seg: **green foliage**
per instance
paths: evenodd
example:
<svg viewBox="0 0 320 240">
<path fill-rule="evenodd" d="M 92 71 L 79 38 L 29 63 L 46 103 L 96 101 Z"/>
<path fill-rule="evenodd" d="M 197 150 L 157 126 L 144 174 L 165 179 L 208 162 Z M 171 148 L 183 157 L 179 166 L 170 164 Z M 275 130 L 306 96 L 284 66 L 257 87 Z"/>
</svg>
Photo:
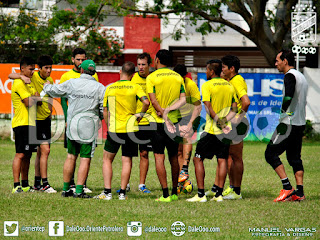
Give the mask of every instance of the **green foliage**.
<svg viewBox="0 0 320 240">
<path fill-rule="evenodd" d="M 58 10 L 57 6 L 54 6 L 52 16 L 43 16 L 40 12 L 28 10 L 23 8 L 17 9 L 17 14 L 7 14 L 0 11 L 0 62 L 18 62 L 22 55 L 35 57 L 43 54 L 47 54 L 52 56 L 55 63 L 71 64 L 71 49 L 75 47 L 83 47 L 87 52 L 89 57 L 98 63 L 104 63 L 113 62 L 117 57 L 121 55 L 121 48 L 123 48 L 123 42 L 114 29 L 101 28 L 101 24 L 103 17 L 99 14 L 101 10 L 99 4 L 92 1 L 85 7 L 79 4 L 74 8 Z M 69 3 L 76 4 L 78 1 L 68 0 Z"/>
</svg>

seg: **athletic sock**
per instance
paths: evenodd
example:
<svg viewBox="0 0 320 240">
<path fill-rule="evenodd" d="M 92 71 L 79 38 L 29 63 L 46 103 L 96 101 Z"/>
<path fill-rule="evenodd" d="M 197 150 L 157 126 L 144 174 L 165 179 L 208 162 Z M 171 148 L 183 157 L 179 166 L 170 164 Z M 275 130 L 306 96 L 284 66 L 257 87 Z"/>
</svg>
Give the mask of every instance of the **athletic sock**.
<svg viewBox="0 0 320 240">
<path fill-rule="evenodd" d="M 34 185 L 36 187 L 40 188 L 41 184 L 41 176 L 35 176 Z"/>
<path fill-rule="evenodd" d="M 75 185 L 74 179 L 74 175 L 73 173 L 70 183 L 71 186 Z"/>
<path fill-rule="evenodd" d="M 64 182 L 63 189 L 63 191 L 68 191 L 70 188 L 70 182 Z"/>
<path fill-rule="evenodd" d="M 188 172 L 188 165 L 183 165 L 182 170 L 186 172 L 187 174 Z"/>
<path fill-rule="evenodd" d="M 204 189 L 198 189 L 198 197 L 200 198 L 204 197 L 205 194 Z"/>
<path fill-rule="evenodd" d="M 218 186 L 214 184 L 212 188 L 211 187 L 211 191 L 216 193 L 217 191 Z"/>
<path fill-rule="evenodd" d="M 292 188 L 292 184 L 291 186 L 290 182 L 288 178 L 283 178 L 285 179 L 281 179 L 283 187 L 283 189 L 287 190 L 291 190 Z"/>
<path fill-rule="evenodd" d="M 28 181 L 29 180 L 22 180 L 21 183 L 22 183 L 22 187 L 28 187 L 29 186 Z"/>
<path fill-rule="evenodd" d="M 48 180 L 47 178 L 42 178 L 42 186 L 44 187 L 48 185 L 49 185 Z"/>
<path fill-rule="evenodd" d="M 143 187 L 144 186 L 146 185 L 144 184 L 139 184 L 139 189 Z"/>
<path fill-rule="evenodd" d="M 173 194 L 177 195 L 177 187 L 173 187 L 172 190 L 172 194 L 170 195 L 175 195 Z"/>
<path fill-rule="evenodd" d="M 240 195 L 241 189 L 240 187 L 234 187 L 233 189 L 236 194 L 239 195 Z"/>
<path fill-rule="evenodd" d="M 297 188 L 296 195 L 300 197 L 304 196 L 304 194 L 303 185 L 297 185 Z"/>
<path fill-rule="evenodd" d="M 224 189 L 217 186 L 217 191 L 215 197 L 218 197 L 222 195 L 223 190 Z"/>
<path fill-rule="evenodd" d="M 105 195 L 106 194 L 107 194 L 111 193 L 111 189 L 109 188 L 110 189 L 106 188 L 104 190 Z"/>
<path fill-rule="evenodd" d="M 76 185 L 76 192 L 77 194 L 81 194 L 83 191 L 83 185 Z"/>
<path fill-rule="evenodd" d="M 119 196 L 122 192 L 125 196 L 126 190 L 124 189 L 120 189 Z"/>
<path fill-rule="evenodd" d="M 168 188 L 164 188 L 162 189 L 163 193 L 163 197 L 165 198 L 169 197 L 169 193 Z"/>
<path fill-rule="evenodd" d="M 84 183 L 84 186 L 88 185 L 87 184 L 87 177 Z"/>
<path fill-rule="evenodd" d="M 14 182 L 14 188 L 18 187 L 19 185 L 20 187 L 20 182 Z"/>
</svg>

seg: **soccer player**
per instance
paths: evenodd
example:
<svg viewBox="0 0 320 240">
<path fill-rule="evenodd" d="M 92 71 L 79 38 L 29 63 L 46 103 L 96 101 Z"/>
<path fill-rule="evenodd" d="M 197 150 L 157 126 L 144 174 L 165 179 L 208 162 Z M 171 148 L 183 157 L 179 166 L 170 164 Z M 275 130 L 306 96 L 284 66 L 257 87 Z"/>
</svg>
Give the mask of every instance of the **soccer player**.
<svg viewBox="0 0 320 240">
<path fill-rule="evenodd" d="M 80 77 L 81 73 L 81 69 L 80 67 L 81 63 L 87 59 L 85 50 L 81 48 L 75 48 L 72 53 L 72 61 L 74 65 L 73 69 L 65 73 L 61 76 L 60 83 L 61 84 L 70 79 L 75 79 Z M 63 97 L 62 99 L 61 97 L 61 103 L 64 113 L 65 117 L 65 121 L 67 121 L 68 103 L 68 99 Z M 74 192 L 75 190 L 74 173 L 71 180 L 71 188 Z M 89 193 L 93 192 L 86 186 L 87 178 L 84 185 L 84 189 L 85 193 Z M 64 143 L 64 147 L 67 148 L 67 138 L 65 134 Z M 96 80 L 97 81 L 99 82 L 98 77 L 96 72 L 93 76 Z"/>
<path fill-rule="evenodd" d="M 40 146 L 38 147 L 37 154 L 35 162 L 35 180 L 33 189 L 43 191 L 49 193 L 56 193 L 57 191 L 51 187 L 48 181 L 47 172 L 48 159 L 50 151 L 51 128 L 51 124 L 52 102 L 43 101 L 41 105 L 37 107 L 36 129 L 37 131 L 37 140 L 40 141 Z M 31 81 L 31 85 L 35 88 L 38 93 L 42 91 L 44 83 L 48 81 L 53 85 L 53 81 L 50 75 L 51 75 L 52 67 L 53 62 L 51 57 L 47 55 L 43 55 L 38 58 L 37 64 L 39 71 L 32 75 Z M 19 73 L 11 73 L 8 78 L 16 79 L 23 78 L 23 74 L 21 77 Z M 41 184 L 41 178 L 42 180 L 42 187 Z"/>
<path fill-rule="evenodd" d="M 73 195 L 74 198 L 92 198 L 83 191 L 85 181 L 88 175 L 91 159 L 94 154 L 95 147 L 99 126 L 99 109 L 103 102 L 105 88 L 102 84 L 97 82 L 93 76 L 96 72 L 96 64 L 91 60 L 85 60 L 80 64 L 81 72 L 80 78 L 71 79 L 61 84 L 53 85 L 49 84 L 45 84 L 43 90 L 44 92 L 53 97 L 65 97 L 69 99 L 68 117 L 67 121 L 68 153 L 64 166 L 63 174 L 64 182 L 62 196 L 65 197 L 69 197 Z M 70 188 L 70 183 L 75 167 L 77 158 L 79 154 L 81 159 L 78 174 L 76 189 L 75 193 Z"/>
<path fill-rule="evenodd" d="M 139 191 L 146 193 L 151 193 L 151 191 L 146 187 L 145 183 L 148 171 L 149 165 L 149 152 L 152 151 L 151 138 L 152 131 L 150 130 L 151 126 L 147 118 L 145 117 L 140 120 L 139 125 L 139 131 L 136 133 L 137 139 L 141 140 L 145 143 L 139 144 L 140 158 L 140 176 Z M 149 54 L 145 52 L 137 56 L 137 62 L 138 72 L 135 73 L 131 81 L 132 82 L 137 84 L 141 86 L 144 92 L 146 93 L 146 79 L 149 74 L 149 69 L 151 62 L 151 58 Z M 137 101 L 137 108 L 136 112 L 139 113 L 141 112 L 143 105 L 142 101 Z M 151 107 L 149 107 L 146 113 L 151 115 Z"/>
<path fill-rule="evenodd" d="M 275 65 L 279 71 L 285 74 L 284 78 L 283 101 L 281 109 L 280 122 L 269 143 L 267 146 L 265 153 L 265 159 L 272 167 L 278 175 L 283 185 L 283 189 L 280 191 L 280 195 L 273 202 L 286 201 L 300 201 L 305 199 L 303 188 L 303 180 L 304 170 L 301 158 L 302 139 L 306 121 L 306 102 L 308 87 L 307 81 L 302 73 L 294 69 L 294 54 L 289 50 L 282 50 L 277 54 Z M 295 176 L 297 186 L 297 190 L 294 190 L 288 178 L 283 165 L 279 157 L 285 150 L 286 152 L 287 160 L 292 168 Z M 290 133 L 283 141 L 279 141 L 279 135 L 282 131 L 286 132 L 287 128 Z"/>
<path fill-rule="evenodd" d="M 138 149 L 138 145 L 132 140 L 136 131 L 135 123 L 137 119 L 140 120 L 149 107 L 149 100 L 140 85 L 130 82 L 135 72 L 135 65 L 131 62 L 124 63 L 120 72 L 120 80 L 107 87 L 105 94 L 103 103 L 104 109 L 103 113 L 105 121 L 108 125 L 108 131 L 103 154 L 103 165 L 104 191 L 95 197 L 96 199 L 111 200 L 112 198 L 111 188 L 112 176 L 113 176 L 112 163 L 121 145 L 122 148 L 122 162 L 121 185 L 119 193 L 119 200 L 126 200 L 126 187 L 129 181 L 132 167 L 132 157 L 137 156 Z M 140 99 L 143 105 L 140 113 L 136 113 L 137 105 L 137 99 Z"/>
<path fill-rule="evenodd" d="M 178 73 L 183 77 L 185 85 L 186 97 L 186 104 L 179 109 L 182 118 L 179 124 L 179 130 L 183 137 L 183 143 L 179 143 L 178 154 L 178 160 L 180 168 L 180 172 L 178 180 L 181 183 L 185 181 L 189 178 L 188 168 L 192 152 L 192 145 L 191 138 L 193 134 L 197 129 L 199 125 L 200 121 L 199 115 L 201 111 L 200 93 L 198 88 L 194 81 L 187 77 L 187 70 L 185 64 L 177 64 L 173 70 Z"/>
<path fill-rule="evenodd" d="M 212 200 L 219 202 L 223 201 L 222 194 L 224 184 L 227 173 L 227 162 L 229 151 L 229 145 L 219 140 L 219 134 L 227 133 L 230 129 L 230 123 L 227 123 L 234 117 L 237 108 L 234 99 L 234 88 L 230 83 L 219 77 L 222 70 L 222 64 L 220 60 L 214 59 L 216 60 L 210 60 L 207 64 L 206 73 L 208 81 L 203 84 L 202 89 L 202 100 L 206 108 L 207 112 L 205 129 L 197 145 L 194 159 L 195 171 L 198 188 L 198 193 L 192 198 L 186 200 L 189 202 L 206 202 L 207 198 L 204 191 L 204 185 L 205 171 L 203 162 L 205 158 L 212 159 L 214 155 L 216 155 L 218 164 L 216 176 L 219 178 L 215 181 L 217 184 L 217 190 L 218 190 Z"/>
<path fill-rule="evenodd" d="M 32 85 L 26 85 L 24 81 L 20 79 L 16 79 L 13 83 L 11 91 L 11 97 L 14 109 L 14 116 L 12 120 L 12 127 L 15 134 L 15 143 L 16 153 L 13 162 L 12 167 L 14 182 L 14 186 L 11 193 L 17 193 L 33 191 L 28 182 L 28 174 L 31 156 L 33 151 L 36 151 L 37 145 L 34 145 L 35 138 L 36 114 L 36 107 L 37 103 L 41 103 L 41 99 L 35 89 Z M 20 64 L 21 75 L 31 78 L 34 72 L 35 67 L 35 63 L 30 57 L 22 57 Z M 22 187 L 20 184 L 20 171 L 21 175 Z"/>
<path fill-rule="evenodd" d="M 169 51 L 164 49 L 162 49 L 157 52 L 155 59 L 155 68 L 156 70 L 147 77 L 147 92 L 153 107 L 151 112 L 152 122 L 156 122 L 157 128 L 153 133 L 151 141 L 155 158 L 156 169 L 159 180 L 163 191 L 163 195 L 155 201 L 170 202 L 173 200 L 178 200 L 177 191 L 179 171 L 178 156 L 178 149 L 179 143 L 173 139 L 174 135 L 170 136 L 170 132 L 175 131 L 175 127 L 173 124 L 178 123 L 178 114 L 177 109 L 186 103 L 186 98 L 184 82 L 182 77 L 177 73 L 167 68 L 171 63 L 172 57 Z M 171 197 L 169 194 L 166 171 L 164 162 L 165 158 L 164 151 L 165 147 L 167 149 L 171 166 L 172 183 L 172 187 Z"/>
<path fill-rule="evenodd" d="M 235 101 L 237 102 L 238 112 L 237 116 L 231 120 L 233 121 L 237 119 L 237 122 L 231 127 L 235 128 L 241 121 L 246 121 L 245 115 L 250 105 L 250 101 L 247 92 L 247 85 L 245 81 L 242 76 L 238 74 L 240 66 L 240 60 L 235 56 L 231 55 L 227 55 L 222 58 L 222 73 L 225 78 L 232 84 L 235 90 Z M 243 141 L 239 142 L 239 143 L 230 145 L 229 151 L 228 164 L 228 172 L 230 185 L 223 193 L 223 199 L 242 199 L 241 190 L 241 185 L 244 168 L 243 163 Z M 205 193 L 213 196 L 217 190 L 215 183 L 211 190 Z M 250 125 L 245 125 L 248 127 Z"/>
</svg>

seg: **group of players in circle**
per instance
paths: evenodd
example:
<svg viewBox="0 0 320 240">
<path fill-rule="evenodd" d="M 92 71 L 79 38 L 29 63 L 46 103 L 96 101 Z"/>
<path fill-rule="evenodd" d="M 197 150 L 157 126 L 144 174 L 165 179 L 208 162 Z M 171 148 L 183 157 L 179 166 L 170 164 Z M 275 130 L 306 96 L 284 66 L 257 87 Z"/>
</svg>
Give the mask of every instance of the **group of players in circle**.
<svg viewBox="0 0 320 240">
<path fill-rule="evenodd" d="M 189 179 L 188 171 L 192 153 L 192 139 L 199 126 L 202 100 L 207 112 L 205 127 L 197 144 L 193 160 L 198 190 L 195 196 L 186 200 L 190 202 L 206 202 L 209 196 L 213 201 L 220 202 L 226 199 L 242 199 L 241 186 L 243 171 L 243 139 L 232 145 L 221 140 L 221 135 L 227 135 L 240 123 L 245 121 L 250 102 L 245 81 L 239 74 L 240 62 L 236 56 L 227 55 L 221 59 L 214 59 L 207 62 L 206 69 L 207 82 L 202 85 L 202 99 L 197 85 L 187 75 L 186 66 L 178 64 L 172 71 L 169 67 L 172 61 L 171 53 L 164 49 L 158 51 L 154 60 L 155 72 L 150 72 L 151 58 L 147 52 L 137 56 L 137 73 L 133 62 L 125 62 L 120 71 L 120 80 L 106 87 L 99 83 L 95 63 L 91 60 L 87 60 L 85 50 L 76 47 L 73 52 L 74 68 L 61 76 L 60 84 L 54 84 L 50 76 L 53 62 L 50 56 L 40 56 L 37 63 L 39 71 L 34 74 L 35 64 L 31 58 L 23 57 L 20 63 L 20 73 L 13 73 L 8 76 L 14 80 L 11 94 L 15 113 L 12 123 L 15 138 L 16 154 L 13 161 L 14 186 L 11 193 L 32 192 L 36 190 L 52 193 L 58 192 L 48 183 L 47 164 L 50 151 L 52 97 L 60 97 L 66 120 L 65 146 L 68 152 L 63 171 L 63 197 L 91 198 L 88 193 L 92 192 L 86 185 L 91 159 L 94 154 L 100 119 L 104 119 L 108 127 L 107 137 L 104 147 L 102 168 L 104 183 L 104 191 L 93 198 L 107 200 L 112 200 L 111 184 L 113 174 L 112 163 L 120 147 L 122 148 L 122 161 L 121 184 L 118 196 L 119 200 L 127 200 L 126 192 L 130 191 L 129 181 L 132 167 L 132 157 L 137 157 L 140 150 L 140 176 L 139 191 L 146 194 L 152 193 L 145 185 L 149 164 L 149 151 L 154 153 L 156 171 L 163 193 L 156 201 L 169 202 L 178 200 L 178 185 Z M 307 86 L 303 75 L 293 68 L 291 51 L 282 50 L 277 56 L 276 65 L 279 71 L 285 73 L 284 86 L 283 113 L 298 113 L 299 120 L 294 118 L 288 123 L 279 123 L 297 125 L 292 130 L 287 139 L 278 144 L 276 135 L 271 139 L 266 151 L 266 160 L 275 170 L 284 185 L 279 196 L 273 201 L 300 201 L 305 199 L 303 191 L 303 168 L 300 156 L 303 130 L 305 123 L 305 99 Z M 203 162 L 205 158 L 212 159 L 215 155 L 218 161 L 214 184 L 210 190 L 205 193 L 204 186 L 205 170 Z M 291 186 L 279 157 L 286 150 L 287 158 L 294 171 L 297 183 L 297 191 Z M 30 158 L 33 151 L 37 151 L 34 187 L 29 186 L 28 177 Z M 172 185 L 171 195 L 169 193 L 165 163 L 165 148 L 171 165 Z M 78 154 L 81 158 L 76 183 L 74 181 L 74 173 Z M 230 185 L 223 191 L 225 180 L 228 174 Z"/>
</svg>

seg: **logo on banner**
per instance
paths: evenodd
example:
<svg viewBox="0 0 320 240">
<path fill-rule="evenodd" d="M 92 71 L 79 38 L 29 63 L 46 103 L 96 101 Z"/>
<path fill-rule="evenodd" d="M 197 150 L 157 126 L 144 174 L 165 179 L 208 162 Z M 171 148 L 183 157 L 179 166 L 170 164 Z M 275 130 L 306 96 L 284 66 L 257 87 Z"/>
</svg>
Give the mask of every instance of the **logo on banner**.
<svg viewBox="0 0 320 240">
<path fill-rule="evenodd" d="M 293 42 L 298 43 L 308 43 L 316 41 L 316 28 L 317 30 L 316 22 L 317 18 L 315 10 L 316 9 L 314 6 L 306 4 L 297 4 L 294 8 L 293 6 L 293 11 L 291 14 L 291 38 Z"/>
</svg>

